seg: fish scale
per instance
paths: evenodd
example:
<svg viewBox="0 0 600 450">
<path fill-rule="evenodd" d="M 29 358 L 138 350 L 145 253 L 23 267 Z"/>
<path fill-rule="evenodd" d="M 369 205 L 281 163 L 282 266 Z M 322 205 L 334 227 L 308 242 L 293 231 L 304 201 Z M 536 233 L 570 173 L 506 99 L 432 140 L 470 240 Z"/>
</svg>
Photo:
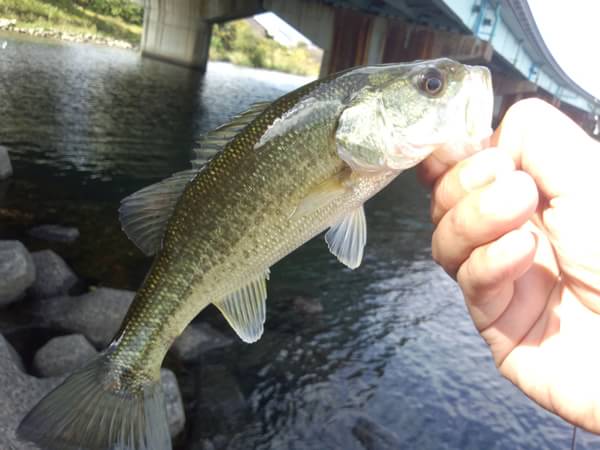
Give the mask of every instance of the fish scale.
<svg viewBox="0 0 600 450">
<path fill-rule="evenodd" d="M 281 99 L 241 133 L 193 180 L 185 191 L 166 230 L 162 253 L 158 255 L 144 286 L 139 290 L 129 315 L 145 317 L 168 317 L 158 324 L 159 328 L 152 336 L 169 345 L 193 317 L 213 300 L 224 296 L 240 287 L 240 282 L 248 277 L 248 273 L 262 272 L 303 243 L 326 228 L 328 218 L 352 206 L 340 199 L 336 204 L 313 215 L 292 221 L 289 217 L 295 203 L 299 202 L 307 190 L 342 170 L 345 164 L 337 154 L 333 138 L 337 117 L 329 115 L 315 121 L 314 128 L 304 133 L 300 132 L 271 141 L 258 151 L 254 147 L 274 119 L 293 108 L 310 90 L 306 88 Z M 141 355 L 137 370 L 157 372 L 158 364 L 148 364 L 162 361 L 166 345 L 158 346 L 152 340 L 145 344 L 157 350 L 151 355 L 139 348 L 140 339 L 129 339 L 128 335 L 148 334 L 148 321 L 135 321 L 144 331 L 129 326 L 124 330 L 119 349 L 114 354 L 115 359 L 123 357 L 125 366 L 131 366 L 131 355 Z M 329 95 L 334 98 L 347 95 L 355 88 L 357 81 L 343 83 Z M 188 243 L 183 249 L 179 241 L 182 235 Z M 132 342 L 135 347 L 129 351 L 127 343 Z M 171 278 L 172 273 L 180 274 L 176 279 Z"/>
</svg>

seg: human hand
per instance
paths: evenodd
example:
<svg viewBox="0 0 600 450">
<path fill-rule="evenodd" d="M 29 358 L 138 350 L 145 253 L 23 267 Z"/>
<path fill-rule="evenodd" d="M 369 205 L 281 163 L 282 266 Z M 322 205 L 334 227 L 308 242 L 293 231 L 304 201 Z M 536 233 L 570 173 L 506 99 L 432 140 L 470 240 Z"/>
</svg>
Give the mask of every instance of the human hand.
<svg viewBox="0 0 600 450">
<path fill-rule="evenodd" d="M 490 141 L 494 147 L 484 150 L 450 168 L 432 154 L 419 168 L 421 180 L 433 187 L 431 213 L 435 228 L 432 240 L 432 256 L 460 285 L 469 311 L 475 325 L 490 348 L 499 371 L 537 403 L 572 423 L 595 433 L 600 433 L 600 209 L 600 144 L 589 137 L 574 123 L 555 108 L 539 100 L 527 100 L 516 103 L 509 111 Z"/>
</svg>

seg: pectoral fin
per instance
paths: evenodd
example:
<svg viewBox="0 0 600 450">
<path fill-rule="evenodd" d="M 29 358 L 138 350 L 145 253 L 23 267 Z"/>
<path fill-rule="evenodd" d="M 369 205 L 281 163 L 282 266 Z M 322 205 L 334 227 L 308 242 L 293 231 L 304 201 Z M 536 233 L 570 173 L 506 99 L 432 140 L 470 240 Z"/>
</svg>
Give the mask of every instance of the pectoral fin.
<svg viewBox="0 0 600 450">
<path fill-rule="evenodd" d="M 268 271 L 251 280 L 241 288 L 223 299 L 213 303 L 221 312 L 230 325 L 244 342 L 248 343 L 252 343 L 258 340 L 262 336 L 266 314 L 266 300 L 267 296 L 266 281 L 268 278 Z"/>
<path fill-rule="evenodd" d="M 364 247 L 366 243 L 367 233 L 366 221 L 363 206 L 360 206 L 346 215 L 337 223 L 330 228 L 325 235 L 325 239 L 332 254 L 336 255 L 337 259 L 351 269 L 354 269 L 360 266 L 362 260 Z"/>
<path fill-rule="evenodd" d="M 313 188 L 302 200 L 289 218 L 294 219 L 299 218 L 310 214 L 325 206 L 346 192 L 349 188 L 347 181 L 351 174 L 350 170 L 344 170 L 326 180 Z"/>
</svg>

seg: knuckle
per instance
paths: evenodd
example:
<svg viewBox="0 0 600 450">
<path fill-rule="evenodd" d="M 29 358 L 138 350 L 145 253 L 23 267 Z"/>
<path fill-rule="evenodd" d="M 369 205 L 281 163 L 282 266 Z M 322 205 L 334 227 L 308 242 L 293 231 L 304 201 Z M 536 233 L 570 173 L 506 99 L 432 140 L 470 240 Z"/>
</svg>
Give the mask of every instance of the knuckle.
<svg viewBox="0 0 600 450">
<path fill-rule="evenodd" d="M 451 234 L 457 242 L 468 242 L 470 237 L 472 226 L 471 222 L 467 214 L 463 210 L 463 208 L 458 207 L 451 210 L 447 216 L 449 219 L 451 231 Z"/>
<path fill-rule="evenodd" d="M 446 271 L 452 278 L 456 279 L 456 274 L 458 267 L 454 260 L 452 252 L 448 246 L 448 240 L 442 236 L 437 228 L 434 232 L 432 239 L 432 259 Z"/>
</svg>

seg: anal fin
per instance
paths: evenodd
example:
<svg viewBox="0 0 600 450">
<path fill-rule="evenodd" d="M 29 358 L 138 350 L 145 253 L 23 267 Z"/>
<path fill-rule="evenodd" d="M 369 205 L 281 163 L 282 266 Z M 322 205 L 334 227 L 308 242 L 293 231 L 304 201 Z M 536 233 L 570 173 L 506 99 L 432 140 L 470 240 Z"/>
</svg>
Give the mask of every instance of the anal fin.
<svg viewBox="0 0 600 450">
<path fill-rule="evenodd" d="M 257 341 L 262 335 L 264 328 L 264 324 L 266 317 L 266 300 L 267 296 L 266 283 L 269 273 L 267 271 L 250 280 L 241 288 L 222 299 L 213 303 L 221 312 L 230 325 L 242 340 L 247 343 L 252 343 Z"/>
</svg>

